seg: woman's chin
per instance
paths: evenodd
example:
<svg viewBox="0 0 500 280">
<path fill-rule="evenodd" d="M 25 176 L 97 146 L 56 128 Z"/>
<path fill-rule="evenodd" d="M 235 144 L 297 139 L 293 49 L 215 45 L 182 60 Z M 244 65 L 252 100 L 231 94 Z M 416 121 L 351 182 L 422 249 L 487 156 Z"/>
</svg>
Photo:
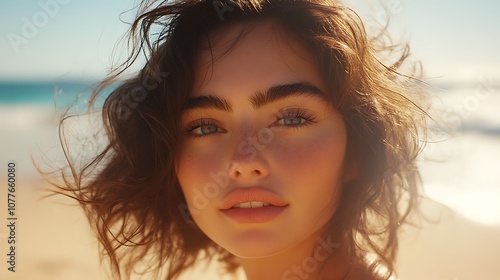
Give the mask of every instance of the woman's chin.
<svg viewBox="0 0 500 280">
<path fill-rule="evenodd" d="M 266 250 L 262 249 L 264 250 L 253 250 L 249 251 L 249 250 L 229 251 L 232 254 L 238 258 L 243 259 L 257 259 L 271 257 L 280 253 L 282 251 L 272 251 Z"/>
<path fill-rule="evenodd" d="M 225 249 L 230 253 L 239 258 L 244 259 L 251 259 L 264 258 L 271 257 L 280 253 L 284 251 L 287 248 L 281 248 L 276 245 L 276 243 L 272 244 L 261 243 L 259 244 L 252 243 L 248 244 L 242 243 L 243 244 L 238 244 L 234 246 L 226 246 Z"/>
</svg>

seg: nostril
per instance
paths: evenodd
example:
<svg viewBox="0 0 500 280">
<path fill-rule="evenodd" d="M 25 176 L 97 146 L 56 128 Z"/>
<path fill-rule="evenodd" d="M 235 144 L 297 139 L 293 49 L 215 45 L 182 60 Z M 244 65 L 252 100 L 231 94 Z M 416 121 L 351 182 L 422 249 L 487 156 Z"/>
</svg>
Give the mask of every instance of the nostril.
<svg viewBox="0 0 500 280">
<path fill-rule="evenodd" d="M 262 164 L 255 162 L 241 162 L 233 161 L 229 164 L 228 171 L 230 177 L 234 179 L 238 178 L 242 178 L 261 177 L 266 176 L 267 172 L 268 171 L 264 168 L 266 167 L 261 166 Z"/>
</svg>

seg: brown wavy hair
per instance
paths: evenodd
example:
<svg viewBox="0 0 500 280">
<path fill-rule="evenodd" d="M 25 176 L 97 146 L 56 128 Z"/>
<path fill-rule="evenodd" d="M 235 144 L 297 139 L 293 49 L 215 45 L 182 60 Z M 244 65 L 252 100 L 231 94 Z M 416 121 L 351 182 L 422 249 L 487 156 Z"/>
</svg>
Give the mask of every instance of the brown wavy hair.
<svg viewBox="0 0 500 280">
<path fill-rule="evenodd" d="M 356 166 L 358 176 L 344 188 L 338 209 L 330 221 L 331 231 L 342 237 L 354 262 L 363 262 L 373 272 L 385 267 L 384 280 L 394 273 L 394 264 L 398 246 L 397 231 L 419 202 L 419 175 L 415 159 L 421 149 L 425 132 L 425 113 L 417 104 L 421 95 L 415 79 L 397 72 L 409 55 L 409 46 L 403 45 L 400 52 L 393 52 L 394 47 L 385 45 L 381 35 L 369 38 L 361 21 L 354 12 L 334 1 L 308 0 L 256 0 L 202 1 L 187 0 L 183 1 L 143 1 L 129 31 L 130 57 L 104 80 L 93 94 L 90 106 L 112 85 L 119 80 L 142 53 L 147 60 L 143 68 L 134 76 L 123 81 L 108 94 L 102 109 L 103 127 L 107 137 L 106 147 L 82 166 L 78 167 L 65 139 L 63 126 L 71 116 L 65 115 L 60 122 L 61 142 L 68 164 L 61 172 L 64 183 L 54 183 L 57 192 L 73 197 L 79 201 L 99 239 L 103 253 L 110 262 L 115 277 L 128 278 L 137 270 L 154 272 L 157 278 L 161 273 L 167 279 L 175 279 L 185 270 L 195 265 L 200 257 L 218 258 L 232 273 L 238 266 L 231 255 L 208 238 L 182 211 L 186 202 L 175 173 L 180 143 L 180 119 L 195 77 L 195 57 L 211 32 L 243 22 L 271 19 L 310 50 L 328 87 L 329 99 L 345 120 L 348 138 L 347 159 Z M 382 54 L 399 54 L 390 64 L 379 61 Z"/>
</svg>

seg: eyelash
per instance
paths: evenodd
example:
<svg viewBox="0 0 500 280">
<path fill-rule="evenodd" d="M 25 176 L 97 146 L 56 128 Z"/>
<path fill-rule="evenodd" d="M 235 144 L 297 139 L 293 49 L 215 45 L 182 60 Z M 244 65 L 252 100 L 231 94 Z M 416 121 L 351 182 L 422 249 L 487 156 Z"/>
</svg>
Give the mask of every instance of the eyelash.
<svg viewBox="0 0 500 280">
<path fill-rule="evenodd" d="M 215 133 L 203 134 L 197 134 L 193 133 L 193 131 L 204 126 L 211 125 L 216 126 L 218 130 L 222 129 L 213 121 L 209 119 L 203 119 L 203 118 L 195 121 L 187 125 L 185 129 L 184 128 L 185 134 L 186 134 L 190 136 L 199 138 L 209 136 Z"/>
<path fill-rule="evenodd" d="M 315 117 L 311 114 L 299 108 L 292 108 L 280 113 L 280 115 L 276 117 L 276 121 L 271 126 L 283 127 L 287 129 L 297 129 L 303 126 L 311 125 L 316 122 Z M 207 137 L 220 132 L 219 130 L 225 131 L 217 125 L 217 123 L 209 119 L 205 119 L 201 118 L 187 125 L 184 131 L 187 135 L 198 138 Z M 216 127 L 218 131 L 213 133 L 203 134 L 197 134 L 193 133 L 193 131 L 207 125 L 217 126 Z M 293 124 L 289 125 L 283 124 L 276 124 L 286 118 L 300 118 L 304 120 L 304 122 L 299 124 Z"/>
<path fill-rule="evenodd" d="M 302 126 L 306 126 L 315 123 L 315 117 L 311 114 L 299 108 L 292 108 L 290 109 L 289 109 L 284 112 L 280 113 L 281 115 L 277 117 L 277 121 L 272 125 L 274 126 L 278 126 L 288 128 L 294 128 L 296 129 Z M 276 122 L 278 122 L 286 118 L 300 118 L 304 120 L 304 122 L 299 124 L 286 125 L 284 124 L 276 124 Z"/>
</svg>

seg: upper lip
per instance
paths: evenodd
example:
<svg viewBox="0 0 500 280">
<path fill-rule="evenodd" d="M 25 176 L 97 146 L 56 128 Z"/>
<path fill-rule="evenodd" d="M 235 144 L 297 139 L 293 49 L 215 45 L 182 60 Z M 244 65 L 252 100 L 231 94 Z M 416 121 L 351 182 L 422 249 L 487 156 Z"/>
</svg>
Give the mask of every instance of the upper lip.
<svg viewBox="0 0 500 280">
<path fill-rule="evenodd" d="M 289 204 L 282 198 L 276 194 L 268 190 L 260 188 L 253 188 L 239 188 L 235 189 L 226 195 L 224 198 L 220 209 L 223 210 L 229 209 L 238 204 L 247 202 L 256 201 L 268 203 L 274 206 L 285 206 Z"/>
</svg>

